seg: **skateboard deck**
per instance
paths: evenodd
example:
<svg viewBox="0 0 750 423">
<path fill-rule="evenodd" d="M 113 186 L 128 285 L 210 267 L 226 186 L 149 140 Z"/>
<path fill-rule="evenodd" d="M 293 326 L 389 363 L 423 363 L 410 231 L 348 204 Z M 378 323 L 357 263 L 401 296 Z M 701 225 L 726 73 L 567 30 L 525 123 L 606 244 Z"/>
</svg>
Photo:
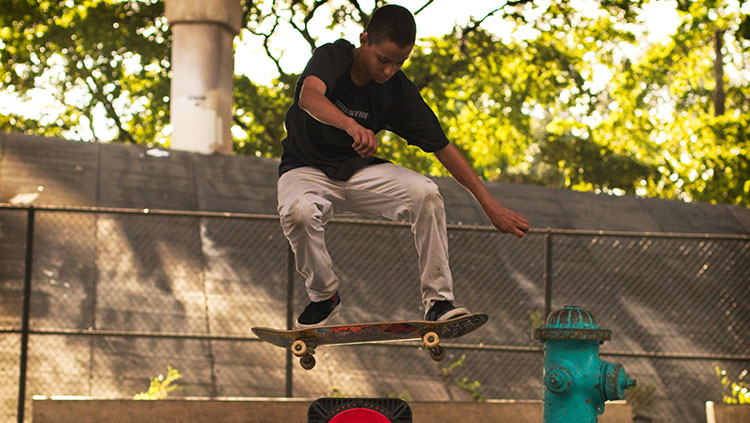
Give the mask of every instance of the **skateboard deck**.
<svg viewBox="0 0 750 423">
<path fill-rule="evenodd" d="M 262 340 L 286 349 L 290 349 L 293 354 L 300 358 L 300 362 L 303 368 L 310 369 L 315 366 L 315 360 L 313 356 L 315 348 L 322 345 L 329 345 L 394 341 L 413 339 L 421 339 L 425 348 L 429 350 L 432 360 L 441 361 L 445 356 L 445 351 L 439 344 L 441 339 L 447 339 L 456 338 L 467 334 L 475 330 L 488 321 L 488 315 L 483 313 L 473 313 L 442 321 L 433 321 L 415 320 L 332 325 L 328 325 L 310 328 L 291 330 L 283 330 L 253 326 L 252 331 Z"/>
</svg>

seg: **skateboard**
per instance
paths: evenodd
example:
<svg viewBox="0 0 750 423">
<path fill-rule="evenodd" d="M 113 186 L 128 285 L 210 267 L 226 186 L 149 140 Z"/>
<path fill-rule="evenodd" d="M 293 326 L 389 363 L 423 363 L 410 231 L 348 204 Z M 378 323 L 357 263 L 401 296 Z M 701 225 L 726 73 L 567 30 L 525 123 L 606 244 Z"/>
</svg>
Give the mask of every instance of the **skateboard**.
<svg viewBox="0 0 750 423">
<path fill-rule="evenodd" d="M 482 313 L 473 313 L 442 321 L 433 321 L 415 320 L 332 325 L 292 330 L 283 330 L 253 326 L 252 331 L 262 340 L 289 350 L 300 359 L 300 364 L 304 369 L 309 370 L 315 366 L 314 352 L 316 347 L 323 345 L 329 345 L 363 343 L 371 343 L 387 341 L 396 341 L 412 339 L 421 339 L 424 348 L 428 350 L 431 358 L 436 361 L 441 361 L 445 356 L 445 349 L 440 346 L 440 340 L 455 338 L 465 335 L 475 330 L 487 322 L 489 315 Z"/>
</svg>

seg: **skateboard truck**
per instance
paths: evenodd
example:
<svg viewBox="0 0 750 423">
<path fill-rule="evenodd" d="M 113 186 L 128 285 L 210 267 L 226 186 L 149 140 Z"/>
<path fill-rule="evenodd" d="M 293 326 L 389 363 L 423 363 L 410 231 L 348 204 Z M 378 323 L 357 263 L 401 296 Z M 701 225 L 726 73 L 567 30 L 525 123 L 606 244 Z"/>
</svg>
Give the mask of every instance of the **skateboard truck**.
<svg viewBox="0 0 750 423">
<path fill-rule="evenodd" d="M 306 370 L 310 370 L 315 367 L 316 362 L 314 356 L 314 348 L 309 348 L 305 342 L 301 340 L 295 340 L 292 344 L 290 349 L 294 355 L 300 358 L 300 365 Z"/>
<path fill-rule="evenodd" d="M 431 358 L 435 361 L 441 361 L 446 357 L 446 352 L 444 348 L 440 347 L 439 343 L 440 339 L 437 333 L 433 332 L 427 332 L 422 338 L 423 344 L 426 349 L 428 349 Z"/>
</svg>

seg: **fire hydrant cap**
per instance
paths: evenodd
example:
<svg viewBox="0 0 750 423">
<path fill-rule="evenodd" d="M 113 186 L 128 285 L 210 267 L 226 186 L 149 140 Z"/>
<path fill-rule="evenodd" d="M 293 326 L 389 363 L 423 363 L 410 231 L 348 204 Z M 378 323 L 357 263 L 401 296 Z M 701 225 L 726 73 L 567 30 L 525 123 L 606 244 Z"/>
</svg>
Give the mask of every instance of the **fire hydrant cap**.
<svg viewBox="0 0 750 423">
<path fill-rule="evenodd" d="M 601 371 L 600 387 L 602 395 L 605 400 L 619 400 L 624 398 L 626 388 L 627 389 L 636 386 L 637 382 L 626 374 L 625 370 L 622 364 L 616 363 L 604 362 Z"/>
<path fill-rule="evenodd" d="M 548 316 L 546 324 L 540 328 L 534 331 L 534 336 L 542 341 L 546 339 L 565 339 L 605 341 L 611 339 L 611 332 L 598 327 L 592 315 L 587 311 L 578 306 L 565 306 L 563 309 L 554 311 Z"/>
</svg>

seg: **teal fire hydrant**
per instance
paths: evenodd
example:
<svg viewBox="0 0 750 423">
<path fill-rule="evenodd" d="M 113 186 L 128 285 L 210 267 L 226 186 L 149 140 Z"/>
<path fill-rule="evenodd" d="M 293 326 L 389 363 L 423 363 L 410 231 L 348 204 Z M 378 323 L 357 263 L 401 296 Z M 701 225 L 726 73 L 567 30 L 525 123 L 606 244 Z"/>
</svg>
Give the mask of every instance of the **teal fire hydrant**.
<svg viewBox="0 0 750 423">
<path fill-rule="evenodd" d="M 534 330 L 534 337 L 545 343 L 544 356 L 544 394 L 543 423 L 596 423 L 598 415 L 604 413 L 604 401 L 623 399 L 625 389 L 636 386 L 636 381 L 628 377 L 622 364 L 603 361 L 599 358 L 599 345 L 611 338 L 611 331 L 598 328 L 591 314 L 577 306 L 566 306 L 561 310 L 553 311 L 548 317 L 546 325 Z"/>
</svg>

